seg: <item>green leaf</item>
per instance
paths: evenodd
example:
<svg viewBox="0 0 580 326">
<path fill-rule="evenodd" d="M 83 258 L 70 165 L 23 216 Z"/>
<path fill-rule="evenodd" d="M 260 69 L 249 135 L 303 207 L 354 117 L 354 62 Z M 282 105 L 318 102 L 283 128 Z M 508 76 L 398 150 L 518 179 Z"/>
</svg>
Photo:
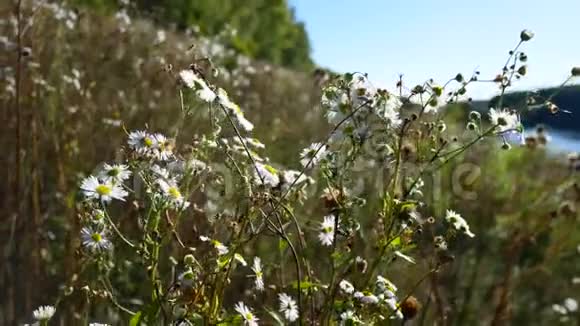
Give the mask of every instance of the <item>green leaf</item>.
<svg viewBox="0 0 580 326">
<path fill-rule="evenodd" d="M 141 324 L 141 317 L 142 313 L 143 312 L 139 311 L 132 317 L 129 323 L 129 326 L 137 326 Z"/>
<path fill-rule="evenodd" d="M 288 246 L 287 242 L 285 240 L 281 239 L 280 238 L 278 245 L 279 250 L 282 251 L 286 250 Z"/>
<path fill-rule="evenodd" d="M 283 326 L 284 324 L 284 323 L 279 315 L 275 312 L 267 308 L 264 309 L 268 312 L 268 313 L 274 320 L 277 326 L 278 325 Z"/>
</svg>

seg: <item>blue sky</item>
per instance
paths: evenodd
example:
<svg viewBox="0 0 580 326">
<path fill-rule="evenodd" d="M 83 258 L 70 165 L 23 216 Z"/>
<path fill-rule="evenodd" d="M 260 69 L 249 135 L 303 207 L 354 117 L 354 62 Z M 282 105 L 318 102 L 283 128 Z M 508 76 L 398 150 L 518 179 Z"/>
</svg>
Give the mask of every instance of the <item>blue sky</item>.
<svg viewBox="0 0 580 326">
<path fill-rule="evenodd" d="M 313 58 L 317 64 L 340 72 L 357 71 L 369 73 L 370 80 L 380 86 L 392 89 L 399 73 L 403 74 L 408 85 L 419 83 L 431 77 L 442 83 L 460 72 L 467 77 L 476 69 L 480 70 L 483 77 L 493 77 L 498 73 L 507 58 L 507 52 L 517 44 L 521 29 L 531 29 L 536 36 L 522 48 L 529 56 L 528 75 L 516 85 L 517 90 L 557 85 L 567 77 L 572 66 L 580 65 L 580 0 L 485 0 L 481 1 L 471 0 L 421 0 L 289 0 L 290 5 L 294 7 L 298 20 L 304 22 L 311 41 Z M 475 98 L 484 98 L 496 94 L 496 89 L 492 84 L 482 83 L 471 89 L 469 94 Z"/>
</svg>

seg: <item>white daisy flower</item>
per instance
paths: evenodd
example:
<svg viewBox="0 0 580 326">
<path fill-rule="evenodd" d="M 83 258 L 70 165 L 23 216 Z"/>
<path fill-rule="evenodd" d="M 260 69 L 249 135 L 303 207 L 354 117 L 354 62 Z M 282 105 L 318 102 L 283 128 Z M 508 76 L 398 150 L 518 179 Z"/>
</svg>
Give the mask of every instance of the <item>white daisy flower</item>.
<svg viewBox="0 0 580 326">
<path fill-rule="evenodd" d="M 239 125 L 246 131 L 251 131 L 254 129 L 254 125 L 248 120 L 244 117 L 244 113 L 238 105 L 229 99 L 227 92 L 224 89 L 220 88 L 217 95 L 219 103 L 231 114 Z"/>
<path fill-rule="evenodd" d="M 175 181 L 173 180 L 166 181 L 158 178 L 157 182 L 163 193 L 164 198 L 169 201 L 172 207 L 174 207 L 179 210 L 185 209 L 191 204 L 185 200 L 180 191 Z"/>
<path fill-rule="evenodd" d="M 84 227 L 81 231 L 81 237 L 82 245 L 87 248 L 91 251 L 95 252 L 96 251 L 105 251 L 111 249 L 112 245 L 111 241 L 107 239 L 107 232 L 103 230 L 96 230 L 92 228 L 88 227 Z"/>
<path fill-rule="evenodd" d="M 303 149 L 300 155 L 300 162 L 305 168 L 315 166 L 326 156 L 327 146 L 321 143 L 312 143 L 309 147 Z"/>
<path fill-rule="evenodd" d="M 249 147 L 256 149 L 265 149 L 265 145 L 257 139 L 255 138 L 253 138 L 247 137 L 243 139 L 243 144 L 244 144 Z M 242 145 L 242 141 L 237 137 L 234 137 L 233 140 L 236 144 L 241 145 Z"/>
<path fill-rule="evenodd" d="M 378 274 L 376 282 L 376 285 L 379 291 L 384 293 L 389 297 L 394 297 L 395 295 L 394 293 L 398 290 L 395 284 L 393 283 L 389 280 Z"/>
<path fill-rule="evenodd" d="M 564 301 L 564 305 L 569 312 L 576 312 L 578 309 L 578 303 L 575 299 L 571 298 L 566 298 Z"/>
<path fill-rule="evenodd" d="M 290 296 L 285 293 L 281 293 L 277 296 L 279 296 L 280 307 L 279 311 L 284 314 L 285 318 L 290 322 L 293 322 L 297 320 L 299 316 L 298 307 L 295 300 L 293 300 Z"/>
<path fill-rule="evenodd" d="M 552 306 L 552 310 L 557 313 L 562 315 L 566 315 L 568 314 L 568 310 L 563 306 L 559 304 L 553 304 Z"/>
<path fill-rule="evenodd" d="M 280 182 L 277 170 L 271 166 L 266 164 L 256 163 L 254 171 L 255 178 L 258 183 L 272 187 L 277 187 Z"/>
<path fill-rule="evenodd" d="M 520 121 L 519 117 L 515 112 L 504 109 L 502 110 L 497 110 L 492 107 L 489 111 L 489 116 L 491 123 L 497 127 L 500 133 L 510 130 L 516 130 L 520 125 Z"/>
<path fill-rule="evenodd" d="M 152 171 L 155 175 L 164 180 L 170 180 L 170 174 L 168 170 L 156 164 L 155 164 L 151 166 L 151 173 Z"/>
<path fill-rule="evenodd" d="M 282 190 L 286 191 L 293 184 L 297 187 L 303 184 L 310 184 L 314 181 L 309 177 L 305 175 L 305 174 L 295 170 L 286 170 L 282 172 L 281 178 L 282 186 Z"/>
<path fill-rule="evenodd" d="M 89 176 L 83 180 L 80 187 L 84 194 L 88 199 L 96 199 L 101 201 L 105 203 L 111 201 L 111 199 L 117 199 L 123 201 L 128 194 L 121 186 L 107 182 L 102 182 L 94 176 Z"/>
<path fill-rule="evenodd" d="M 126 180 L 131 176 L 131 171 L 128 170 L 128 166 L 123 164 L 114 164 L 112 165 L 105 163 L 101 172 L 99 176 L 105 182 L 118 183 L 122 183 Z"/>
<path fill-rule="evenodd" d="M 399 111 L 402 105 L 402 103 L 399 98 L 393 95 L 387 95 L 388 97 L 380 100 L 377 105 L 376 112 L 379 117 L 391 127 L 395 128 L 399 126 L 402 122 Z"/>
<path fill-rule="evenodd" d="M 340 318 L 341 320 L 340 325 L 346 325 L 349 321 L 355 324 L 360 323 L 361 323 L 361 321 L 357 315 L 351 310 L 344 311 L 346 312 L 341 313 Z"/>
<path fill-rule="evenodd" d="M 50 320 L 53 316 L 55 314 L 56 310 L 53 306 L 45 305 L 47 306 L 41 306 L 34 310 L 33 313 L 34 318 L 38 321 L 46 321 Z"/>
<path fill-rule="evenodd" d="M 179 280 L 181 286 L 185 288 L 192 288 L 194 284 L 195 278 L 195 274 L 191 268 L 189 268 L 186 270 L 178 276 L 178 280 Z"/>
<path fill-rule="evenodd" d="M 467 223 L 459 214 L 452 210 L 447 210 L 445 219 L 450 223 L 452 224 L 455 229 L 463 232 L 470 237 L 474 237 L 475 235 L 471 232 L 468 224 Z"/>
<path fill-rule="evenodd" d="M 355 290 L 353 285 L 349 282 L 346 280 L 341 280 L 339 284 L 340 289 L 346 294 L 353 294 Z"/>
<path fill-rule="evenodd" d="M 371 293 L 365 292 L 364 293 L 359 291 L 358 291 L 354 293 L 354 297 L 362 303 L 365 304 L 375 304 L 379 302 L 379 301 L 378 297 Z"/>
<path fill-rule="evenodd" d="M 363 103 L 373 99 L 376 93 L 376 89 L 368 80 L 365 76 L 359 75 L 355 75 L 350 85 L 350 92 L 351 98 L 355 107 L 363 104 Z"/>
<path fill-rule="evenodd" d="M 227 254 L 229 252 L 228 247 L 223 244 L 219 241 L 214 239 L 211 239 L 206 236 L 200 236 L 200 240 L 204 242 L 209 242 L 213 245 L 215 249 L 217 249 L 219 256 Z"/>
<path fill-rule="evenodd" d="M 239 262 L 242 266 L 247 266 L 247 263 L 241 254 L 237 253 L 234 254 L 234 259 Z"/>
<path fill-rule="evenodd" d="M 171 141 L 167 139 L 167 137 L 162 134 L 158 133 L 154 135 L 153 136 L 155 140 L 155 144 L 154 153 L 156 158 L 161 161 L 166 161 L 170 159 L 173 155 L 172 149 L 172 145 Z"/>
<path fill-rule="evenodd" d="M 187 69 L 182 71 L 178 74 L 180 79 L 187 88 L 193 89 L 198 97 L 202 100 L 209 103 L 214 101 L 216 97 L 215 91 L 212 91 L 202 78 L 197 75 L 192 69 Z"/>
<path fill-rule="evenodd" d="M 253 264 L 251 268 L 254 273 L 255 279 L 254 284 L 255 282 L 255 288 L 259 291 L 263 291 L 264 289 L 263 273 L 262 269 L 261 260 L 259 257 L 254 257 Z"/>
<path fill-rule="evenodd" d="M 128 139 L 128 143 L 129 147 L 139 154 L 148 156 L 152 154 L 152 152 L 156 146 L 156 140 L 154 136 L 144 131 L 134 131 L 129 134 Z"/>
<path fill-rule="evenodd" d="M 321 223 L 319 236 L 318 237 L 321 243 L 326 246 L 331 246 L 333 242 L 334 238 L 335 228 L 335 223 L 336 217 L 333 215 L 327 215 L 326 217 L 325 215 L 323 222 Z"/>
<path fill-rule="evenodd" d="M 347 115 L 347 110 L 349 107 L 349 102 L 348 95 L 342 91 L 335 87 L 331 86 L 326 88 L 322 96 L 321 103 L 323 107 L 327 108 L 326 116 L 329 123 L 335 125 L 341 122 Z"/>
<path fill-rule="evenodd" d="M 244 321 L 244 325 L 253 326 L 257 326 L 258 324 L 259 319 L 254 315 L 251 309 L 252 308 L 247 307 L 244 303 L 240 301 L 235 305 L 235 309 L 243 319 Z"/>
</svg>

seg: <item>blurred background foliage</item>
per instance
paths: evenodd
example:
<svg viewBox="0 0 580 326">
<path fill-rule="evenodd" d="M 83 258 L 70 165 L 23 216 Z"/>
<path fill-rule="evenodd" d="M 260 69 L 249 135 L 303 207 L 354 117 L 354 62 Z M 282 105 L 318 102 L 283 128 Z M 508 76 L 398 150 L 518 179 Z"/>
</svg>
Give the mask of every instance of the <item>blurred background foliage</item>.
<svg viewBox="0 0 580 326">
<path fill-rule="evenodd" d="M 151 18 L 163 25 L 170 26 L 180 30 L 196 26 L 198 32 L 205 36 L 216 36 L 226 29 L 230 29 L 236 32 L 224 44 L 241 54 L 274 64 L 301 70 L 306 70 L 313 67 L 313 63 L 310 57 L 310 44 L 303 24 L 296 21 L 293 10 L 288 5 L 287 0 L 246 0 L 242 1 L 220 0 L 205 1 L 189 0 L 138 0 L 130 3 L 141 17 Z M 106 13 L 110 13 L 118 8 L 118 0 L 74 0 L 73 3 L 90 7 Z"/>
<path fill-rule="evenodd" d="M 324 137 L 330 128 L 318 107 L 321 82 L 329 76 L 322 72 L 313 75 L 307 35 L 283 0 L 213 1 L 174 0 L 162 1 L 137 1 L 135 6 L 122 9 L 112 0 L 75 1 L 65 14 L 53 8 L 23 7 L 22 16 L 33 21 L 20 43 L 27 52 L 21 55 L 20 88 L 16 82 L 18 46 L 12 15 L 12 3 L 2 2 L 1 46 L 0 102 L 3 125 L 0 134 L 2 168 L 0 242 L 2 253 L 0 288 L 0 324 L 10 325 L 29 320 L 30 312 L 38 305 L 52 303 L 63 291 L 63 285 L 80 273 L 78 262 L 79 228 L 74 201 L 80 180 L 102 161 L 115 158 L 125 139 L 125 130 L 146 128 L 177 136 L 177 143 L 188 144 L 209 126 L 201 110 L 182 123 L 175 73 L 201 58 L 210 57 L 220 73 L 213 82 L 227 89 L 256 127 L 255 136 L 265 142 L 267 155 L 276 163 L 296 168 L 299 150 Z M 425 199 L 432 209 L 422 215 L 442 218 L 446 208 L 453 207 L 469 221 L 476 236 L 449 244 L 457 255 L 415 293 L 423 305 L 422 315 L 413 323 L 449 325 L 500 324 L 551 325 L 565 318 L 551 310 L 551 305 L 580 294 L 580 231 L 576 207 L 580 202 L 576 162 L 548 152 L 538 139 L 537 144 L 501 152 L 498 142 L 488 142 L 460 157 L 458 162 L 447 166 L 426 183 L 425 193 L 434 195 Z M 463 120 L 473 104 L 466 103 L 449 109 L 448 129 L 440 135 L 449 142 L 467 137 Z M 421 270 L 399 261 L 385 274 L 403 289 L 411 289 Z M 75 291 L 58 312 L 61 325 L 74 325 L 85 303 L 82 295 Z M 138 295 L 141 275 L 132 275 L 133 279 L 118 278 L 113 282 L 125 295 Z M 315 198 L 306 203 L 301 215 L 317 222 L 323 215 Z M 467 162 L 481 171 L 476 178 L 455 175 L 456 167 Z M 474 198 L 453 191 L 455 177 L 473 192 Z M 420 264 L 429 264 L 434 252 L 413 252 Z M 360 178 L 370 185 L 378 178 L 371 169 L 360 172 Z M 375 224 L 375 217 L 361 208 L 361 224 Z M 580 323 L 579 313 L 566 317 L 566 324 Z M 271 245 L 253 249 L 267 258 Z M 434 230 L 425 229 L 421 241 L 430 241 Z M 105 311 L 90 311 L 92 316 L 106 316 Z M 184 223 L 183 235 L 192 229 L 191 223 Z M 363 250 L 376 253 L 370 245 Z M 119 269 L 132 269 L 129 263 Z M 132 19 L 123 18 L 128 11 Z"/>
</svg>

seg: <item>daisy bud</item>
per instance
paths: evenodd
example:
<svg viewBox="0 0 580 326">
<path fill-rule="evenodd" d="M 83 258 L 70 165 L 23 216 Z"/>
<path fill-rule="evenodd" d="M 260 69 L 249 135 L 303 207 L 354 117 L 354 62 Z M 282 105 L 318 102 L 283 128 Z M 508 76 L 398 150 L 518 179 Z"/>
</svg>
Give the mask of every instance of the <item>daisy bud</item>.
<svg viewBox="0 0 580 326">
<path fill-rule="evenodd" d="M 27 47 L 23 47 L 25 48 L 22 48 L 21 53 L 22 57 L 27 57 L 31 55 L 31 48 Z"/>
<path fill-rule="evenodd" d="M 573 67 L 571 71 L 571 75 L 575 77 L 576 77 L 580 76 L 580 67 Z"/>
<path fill-rule="evenodd" d="M 504 150 L 509 150 L 511 149 L 511 145 L 506 142 L 504 142 L 501 147 Z"/>
<path fill-rule="evenodd" d="M 529 136 L 525 138 L 525 144 L 527 148 L 533 149 L 537 147 L 538 142 L 536 138 L 537 137 Z"/>
<path fill-rule="evenodd" d="M 410 320 L 414 318 L 417 314 L 421 308 L 421 305 L 417 299 L 413 296 L 410 296 L 404 300 L 401 304 L 400 308 L 405 320 Z"/>
<path fill-rule="evenodd" d="M 188 254 L 184 257 L 184 261 L 185 265 L 190 266 L 192 266 L 194 264 L 195 260 L 194 256 L 190 254 Z"/>
<path fill-rule="evenodd" d="M 520 37 L 521 41 L 524 42 L 531 40 L 534 36 L 534 33 L 531 31 L 526 29 L 521 32 Z"/>
<path fill-rule="evenodd" d="M 446 129 L 446 124 L 442 121 L 440 121 L 437 126 L 437 127 L 439 131 L 440 132 L 444 132 Z"/>
<path fill-rule="evenodd" d="M 433 86 L 432 85 L 432 89 L 435 95 L 437 96 L 441 96 L 443 92 L 443 88 L 441 86 L 437 85 Z"/>
<path fill-rule="evenodd" d="M 462 74 L 460 73 L 458 73 L 455 78 L 456 81 L 459 82 L 463 82 L 464 80 L 464 78 Z"/>
<path fill-rule="evenodd" d="M 549 113 L 555 114 L 559 112 L 559 110 L 558 106 L 553 103 L 549 101 L 548 100 L 545 104 L 548 109 L 551 112 Z"/>
<path fill-rule="evenodd" d="M 475 123 L 473 122 L 469 122 L 467 125 L 467 129 L 471 131 L 477 130 L 475 129 L 477 128 Z"/>
<path fill-rule="evenodd" d="M 522 75 L 520 76 L 525 76 L 527 71 L 527 67 L 524 65 L 518 68 L 520 69 L 517 70 L 518 74 Z"/>
<path fill-rule="evenodd" d="M 471 111 L 469 114 L 469 120 L 480 120 L 481 118 L 481 114 L 479 112 L 475 111 Z"/>
<path fill-rule="evenodd" d="M 537 137 L 538 143 L 542 145 L 546 145 L 548 141 L 547 136 L 544 134 L 539 134 Z"/>
</svg>

